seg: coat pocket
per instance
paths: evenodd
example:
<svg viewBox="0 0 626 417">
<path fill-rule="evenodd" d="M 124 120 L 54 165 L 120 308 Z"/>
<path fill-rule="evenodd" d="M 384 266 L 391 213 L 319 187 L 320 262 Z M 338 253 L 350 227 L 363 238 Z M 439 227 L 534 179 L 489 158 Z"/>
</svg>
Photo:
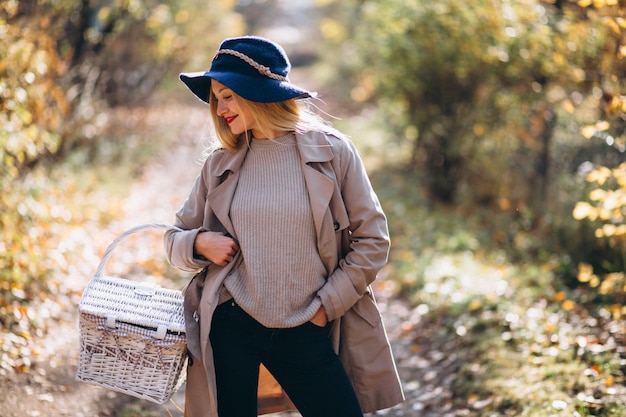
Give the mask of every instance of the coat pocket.
<svg viewBox="0 0 626 417">
<path fill-rule="evenodd" d="M 365 293 L 355 304 L 351 309 L 359 317 L 369 324 L 371 328 L 378 326 L 382 319 L 379 311 L 372 296 L 368 293 Z"/>
</svg>

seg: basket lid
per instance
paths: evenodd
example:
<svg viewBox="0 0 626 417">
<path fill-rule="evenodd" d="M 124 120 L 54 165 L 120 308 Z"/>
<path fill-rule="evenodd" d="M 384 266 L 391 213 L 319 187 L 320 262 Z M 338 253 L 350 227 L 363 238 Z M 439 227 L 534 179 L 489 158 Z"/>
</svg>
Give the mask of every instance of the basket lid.
<svg viewBox="0 0 626 417">
<path fill-rule="evenodd" d="M 140 326 L 158 329 L 164 326 L 168 331 L 184 333 L 185 329 L 182 292 L 177 290 L 165 289 L 156 284 L 132 281 L 121 278 L 106 276 L 101 276 L 91 280 L 83 292 L 79 305 L 79 312 L 102 317 Z"/>
</svg>

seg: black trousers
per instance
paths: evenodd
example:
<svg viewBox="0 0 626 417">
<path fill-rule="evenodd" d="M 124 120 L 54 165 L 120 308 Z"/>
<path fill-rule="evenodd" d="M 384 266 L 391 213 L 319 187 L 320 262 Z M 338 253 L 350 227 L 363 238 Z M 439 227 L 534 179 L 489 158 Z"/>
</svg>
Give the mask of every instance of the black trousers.
<svg viewBox="0 0 626 417">
<path fill-rule="evenodd" d="M 308 322 L 295 328 L 281 329 L 266 328 L 251 317 L 231 300 L 218 306 L 213 316 L 210 337 L 213 350 L 217 386 L 218 408 L 219 417 L 257 417 L 257 389 L 260 363 L 262 363 L 281 385 L 303 417 L 363 417 L 354 390 L 338 357 L 333 350 L 329 335 L 332 326 L 320 327 Z"/>
</svg>

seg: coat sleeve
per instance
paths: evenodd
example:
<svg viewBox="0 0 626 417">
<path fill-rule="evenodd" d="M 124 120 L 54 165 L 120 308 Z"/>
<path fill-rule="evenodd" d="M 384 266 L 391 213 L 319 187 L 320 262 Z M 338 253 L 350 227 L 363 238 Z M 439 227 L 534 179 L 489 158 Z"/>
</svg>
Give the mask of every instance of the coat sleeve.
<svg viewBox="0 0 626 417">
<path fill-rule="evenodd" d="M 318 292 L 330 321 L 340 317 L 358 301 L 367 291 L 370 284 L 375 280 L 378 273 L 387 261 L 390 245 L 390 241 L 386 218 L 379 201 L 371 185 L 363 163 L 356 148 L 351 141 L 345 141 L 341 149 L 340 166 L 335 168 L 343 202 L 349 219 L 348 231 L 340 230 L 336 233 L 349 234 L 349 247 L 339 260 L 338 266 L 328 278 L 326 283 Z"/>
<path fill-rule="evenodd" d="M 187 272 L 195 272 L 210 264 L 210 261 L 198 256 L 194 256 L 194 244 L 197 234 L 207 230 L 204 226 L 204 219 L 206 200 L 208 189 L 205 174 L 208 170 L 204 169 L 196 179 L 192 189 L 188 197 L 182 206 L 176 214 L 176 219 L 174 224 L 184 231 L 178 231 L 170 230 L 165 233 L 164 239 L 166 254 L 169 261 L 173 266 Z"/>
</svg>

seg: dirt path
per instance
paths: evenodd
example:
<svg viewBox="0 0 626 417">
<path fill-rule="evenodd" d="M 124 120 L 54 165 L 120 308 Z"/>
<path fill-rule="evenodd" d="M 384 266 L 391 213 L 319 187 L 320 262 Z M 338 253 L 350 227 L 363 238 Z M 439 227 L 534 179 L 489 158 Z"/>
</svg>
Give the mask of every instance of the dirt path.
<svg viewBox="0 0 626 417">
<path fill-rule="evenodd" d="M 34 358 L 30 372 L 21 374 L 7 373 L 0 375 L 0 417 L 32 417 L 55 416 L 91 417 L 148 417 L 182 415 L 173 403 L 161 406 L 96 387 L 76 382 L 74 378 L 77 366 L 78 344 L 78 333 L 76 309 L 78 298 L 76 294 L 68 299 L 67 309 L 51 320 L 48 335 L 40 341 L 42 354 Z M 125 213 L 119 223 L 113 226 L 120 231 L 137 224 L 147 222 L 171 222 L 176 210 L 184 200 L 198 171 L 203 136 L 206 131 L 204 109 L 199 106 L 177 106 L 153 108 L 144 123 L 152 133 L 172 135 L 171 145 L 145 170 L 141 178 L 133 186 L 133 191 L 122 206 Z M 414 324 L 419 320 L 419 311 L 410 310 L 402 301 L 389 298 L 385 292 L 381 291 L 378 296 L 395 353 L 399 369 L 406 391 L 407 401 L 401 405 L 376 415 L 437 417 L 454 414 L 451 409 L 451 395 L 446 385 L 455 364 L 447 360 L 445 355 L 422 356 L 413 345 Z M 184 400 L 181 389 L 172 400 L 182 408 Z M 83 288 L 88 277 L 77 277 L 76 287 Z M 299 416 L 299 413 L 284 413 L 272 416 Z"/>
</svg>

